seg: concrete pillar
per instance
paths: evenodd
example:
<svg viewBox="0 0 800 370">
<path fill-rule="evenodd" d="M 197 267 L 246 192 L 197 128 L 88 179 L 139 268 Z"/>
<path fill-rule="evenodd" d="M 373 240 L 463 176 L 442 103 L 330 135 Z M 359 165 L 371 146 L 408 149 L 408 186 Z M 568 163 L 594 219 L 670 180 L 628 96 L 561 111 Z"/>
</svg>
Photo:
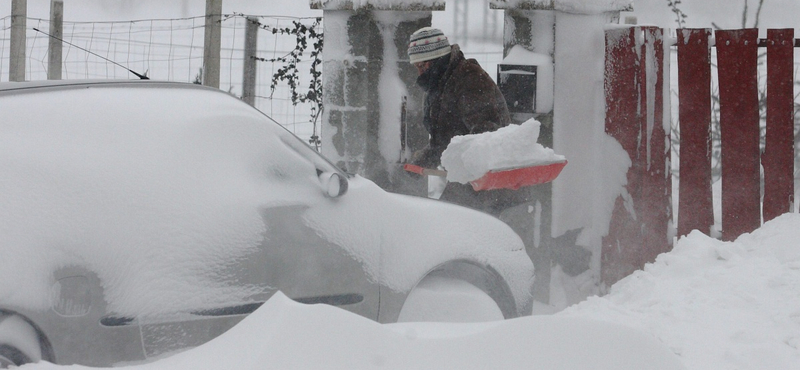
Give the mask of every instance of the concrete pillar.
<svg viewBox="0 0 800 370">
<path fill-rule="evenodd" d="M 409 152 L 422 148 L 427 142 L 427 133 L 422 125 L 422 108 L 424 93 L 416 84 L 416 69 L 408 62 L 407 51 L 408 38 L 416 29 L 431 25 L 431 11 L 443 10 L 443 6 L 431 7 L 399 0 L 394 4 L 386 0 L 366 1 L 357 6 L 351 2 L 325 2 L 321 0 L 311 2 L 311 9 L 323 9 L 325 42 L 323 57 L 324 112 L 321 126 L 322 152 L 344 170 L 367 177 L 387 191 L 426 196 L 427 183 L 424 178 L 402 171 L 401 132 L 403 116 L 407 127 L 405 139 Z M 406 113 L 402 113 L 403 97 L 406 97 Z"/>
<path fill-rule="evenodd" d="M 527 206 L 527 212 L 518 212 L 507 222 L 522 238 L 526 246 L 526 250 L 534 263 L 535 271 L 535 280 L 533 290 L 534 299 L 543 303 L 550 303 L 551 266 L 554 264 L 553 253 L 557 243 L 552 237 L 552 183 L 531 186 L 532 201 Z M 493 9 L 504 9 L 504 30 L 503 47 L 504 57 L 508 57 L 513 48 L 521 47 L 530 55 L 537 54 L 544 56 L 528 62 L 537 66 L 537 85 L 552 86 L 552 62 L 540 65 L 542 59 L 553 59 L 555 44 L 555 11 L 551 9 L 521 9 L 513 7 L 503 8 L 491 3 Z M 546 147 L 553 148 L 553 115 L 552 104 L 543 105 L 540 101 L 546 100 L 552 103 L 552 98 L 543 98 L 543 92 L 536 86 L 531 86 L 536 92 L 537 101 L 536 112 L 526 113 L 513 113 L 512 118 L 517 124 L 533 118 L 541 123 L 538 142 Z M 546 94 L 552 95 L 552 89 L 547 89 Z"/>
<path fill-rule="evenodd" d="M 9 75 L 9 81 L 20 82 L 25 80 L 25 64 L 26 58 L 25 54 L 26 42 L 27 0 L 12 0 L 11 7 L 11 21 Z"/>
<path fill-rule="evenodd" d="M 533 292 L 535 300 L 557 306 L 564 306 L 575 303 L 595 291 L 582 291 L 585 287 L 565 287 L 565 291 L 550 292 L 551 278 L 563 280 L 564 276 L 556 277 L 552 275 L 558 265 L 566 275 L 573 275 L 589 268 L 587 273 L 599 283 L 599 271 L 602 230 L 607 229 L 601 190 L 603 186 L 604 101 L 602 59 L 604 47 L 604 25 L 617 21 L 621 10 L 629 10 L 629 4 L 615 0 L 600 1 L 576 5 L 575 1 L 492 0 L 489 7 L 505 11 L 504 42 L 504 56 L 515 46 L 524 48 L 529 52 L 551 56 L 553 65 L 550 73 L 553 80 L 552 112 L 538 112 L 533 116 L 543 123 L 539 142 L 566 156 L 569 163 L 560 176 L 551 184 L 534 187 L 535 195 L 541 206 L 538 246 L 526 240 L 526 247 L 536 267 L 536 281 Z"/>
<path fill-rule="evenodd" d="M 221 39 L 221 26 L 222 0 L 206 0 L 205 20 L 204 45 L 203 79 L 202 80 L 203 85 L 212 87 L 219 88 L 220 78 L 220 61 Z"/>
<path fill-rule="evenodd" d="M 245 40 L 243 60 L 243 72 L 242 95 L 242 100 L 255 107 L 256 84 L 257 68 L 257 62 L 255 59 L 257 51 L 258 19 L 254 17 L 247 17 L 245 33 Z"/>
<path fill-rule="evenodd" d="M 48 68 L 47 75 L 49 80 L 60 80 L 62 77 L 62 64 L 63 32 L 63 0 L 51 0 L 49 34 L 54 37 L 49 37 L 48 56 Z"/>
</svg>

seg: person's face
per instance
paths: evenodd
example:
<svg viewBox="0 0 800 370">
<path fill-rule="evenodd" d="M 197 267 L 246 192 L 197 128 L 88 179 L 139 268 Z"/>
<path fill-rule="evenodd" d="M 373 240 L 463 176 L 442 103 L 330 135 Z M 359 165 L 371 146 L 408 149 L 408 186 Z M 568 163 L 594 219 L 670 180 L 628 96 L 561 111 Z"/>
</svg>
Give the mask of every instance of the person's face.
<svg viewBox="0 0 800 370">
<path fill-rule="evenodd" d="M 418 75 L 422 74 L 430 68 L 431 62 L 432 61 L 425 61 L 421 62 L 415 63 L 414 64 L 418 71 Z"/>
</svg>

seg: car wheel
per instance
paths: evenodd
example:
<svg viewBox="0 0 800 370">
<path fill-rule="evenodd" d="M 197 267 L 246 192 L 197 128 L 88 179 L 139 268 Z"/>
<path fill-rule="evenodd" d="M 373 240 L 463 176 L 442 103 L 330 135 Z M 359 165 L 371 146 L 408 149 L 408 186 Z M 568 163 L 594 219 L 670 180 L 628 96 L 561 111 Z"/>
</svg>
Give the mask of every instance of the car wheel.
<svg viewBox="0 0 800 370">
<path fill-rule="evenodd" d="M 42 350 L 35 329 L 21 317 L 17 315 L 0 313 L 0 368 L 8 368 L 14 366 L 20 366 L 27 363 L 38 362 L 42 357 Z"/>
<path fill-rule="evenodd" d="M 441 276 L 427 276 L 409 293 L 399 315 L 398 322 L 429 322 L 433 321 L 440 322 L 476 322 L 500 320 L 504 319 L 502 311 L 493 299 L 481 289 L 461 279 Z"/>
</svg>

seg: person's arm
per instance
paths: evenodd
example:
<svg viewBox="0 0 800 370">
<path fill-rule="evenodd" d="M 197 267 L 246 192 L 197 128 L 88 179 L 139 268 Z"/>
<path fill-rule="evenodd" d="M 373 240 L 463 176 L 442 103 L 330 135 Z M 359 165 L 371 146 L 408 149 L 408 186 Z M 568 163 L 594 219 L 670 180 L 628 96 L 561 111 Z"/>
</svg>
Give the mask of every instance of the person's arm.
<svg viewBox="0 0 800 370">
<path fill-rule="evenodd" d="M 479 71 L 471 71 L 460 83 L 461 93 L 459 97 L 459 102 L 460 116 L 463 117 L 464 124 L 470 134 L 474 134 L 493 131 L 503 126 L 508 120 L 504 101 L 500 101 L 498 98 L 499 93 L 495 84 L 486 73 L 481 70 Z"/>
</svg>

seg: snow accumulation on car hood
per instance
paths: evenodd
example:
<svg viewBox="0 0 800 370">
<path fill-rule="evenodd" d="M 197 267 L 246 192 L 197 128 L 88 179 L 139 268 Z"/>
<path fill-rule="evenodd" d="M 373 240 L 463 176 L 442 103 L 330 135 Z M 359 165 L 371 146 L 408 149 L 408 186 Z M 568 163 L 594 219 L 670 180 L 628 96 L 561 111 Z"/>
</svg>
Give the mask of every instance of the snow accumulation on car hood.
<svg viewBox="0 0 800 370">
<path fill-rule="evenodd" d="M 317 208 L 305 215 L 308 223 L 326 238 L 349 248 L 349 252 L 361 259 L 381 283 L 397 291 L 410 291 L 421 276 L 438 265 L 454 259 L 462 259 L 482 264 L 491 262 L 496 269 L 507 274 L 506 279 L 515 296 L 520 297 L 530 294 L 529 290 L 533 277 L 533 267 L 520 238 L 503 222 L 486 214 L 459 206 L 423 198 L 387 193 L 371 182 L 356 176 L 351 182 L 349 193 L 338 201 L 337 207 Z M 348 214 L 349 218 L 336 218 L 340 212 Z M 369 246 L 380 244 L 382 253 Z"/>
<path fill-rule="evenodd" d="M 49 294 L 56 270 L 77 265 L 95 272 L 102 283 L 109 310 L 125 315 L 140 316 L 244 302 L 270 288 L 262 286 L 237 286 L 225 268 L 255 252 L 270 232 L 258 210 L 268 206 L 297 205 L 307 207 L 305 221 L 323 237 L 338 244 L 362 262 L 373 279 L 399 291 L 411 290 L 420 275 L 440 263 L 457 257 L 482 262 L 491 259 L 501 262 L 510 271 L 523 271 L 524 281 L 509 281 L 516 293 L 526 295 L 533 269 L 518 237 L 503 222 L 461 207 L 386 193 L 368 180 L 352 177 L 350 192 L 339 198 L 324 197 L 314 163 L 286 144 L 286 131 L 240 101 L 211 90 L 166 88 L 104 87 L 0 96 L 0 233 L 4 252 L 0 264 L 0 302 L 40 310 L 49 308 Z"/>
</svg>

